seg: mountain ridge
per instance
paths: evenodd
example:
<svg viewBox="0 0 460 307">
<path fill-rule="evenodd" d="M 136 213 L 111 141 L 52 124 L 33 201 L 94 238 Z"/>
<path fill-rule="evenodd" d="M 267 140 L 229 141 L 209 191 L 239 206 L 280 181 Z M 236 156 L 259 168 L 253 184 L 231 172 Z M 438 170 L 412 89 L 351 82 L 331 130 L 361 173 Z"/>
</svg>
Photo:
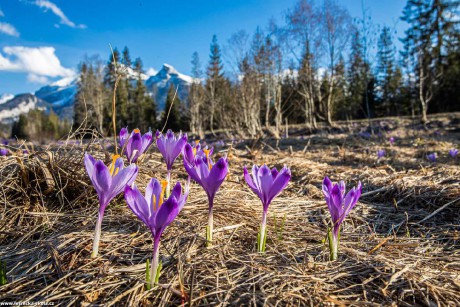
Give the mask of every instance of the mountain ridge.
<svg viewBox="0 0 460 307">
<path fill-rule="evenodd" d="M 73 108 L 77 91 L 78 76 L 74 78 L 64 78 L 42 87 L 33 93 L 23 93 L 15 95 L 7 94 L 0 95 L 4 100 L 0 105 L 0 123 L 10 124 L 18 120 L 19 116 L 37 108 L 48 112 L 52 109 L 61 119 L 73 120 Z M 193 78 L 179 72 L 171 65 L 164 63 L 161 69 L 151 76 L 146 75 L 142 77 L 150 95 L 153 96 L 157 105 L 158 111 L 163 111 L 166 100 L 167 92 L 170 86 L 178 87 L 178 95 L 179 99 L 183 100 L 187 99 L 190 85 L 195 82 Z"/>
</svg>

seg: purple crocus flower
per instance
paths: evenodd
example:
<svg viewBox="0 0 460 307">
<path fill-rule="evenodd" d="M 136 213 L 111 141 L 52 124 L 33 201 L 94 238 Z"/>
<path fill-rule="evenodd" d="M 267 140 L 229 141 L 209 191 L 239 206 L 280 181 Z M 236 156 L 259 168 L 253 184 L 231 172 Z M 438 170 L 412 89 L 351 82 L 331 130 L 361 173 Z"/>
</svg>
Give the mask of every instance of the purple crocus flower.
<svg viewBox="0 0 460 307">
<path fill-rule="evenodd" d="M 174 162 L 181 153 L 188 139 L 186 134 L 182 134 L 182 132 L 176 137 L 170 128 L 164 136 L 161 132 L 157 130 L 156 135 L 156 143 L 159 150 L 165 160 L 167 168 L 167 179 L 168 184 L 166 192 L 169 197 L 170 185 L 170 173 Z"/>
<path fill-rule="evenodd" d="M 125 127 L 121 129 L 119 135 L 119 144 L 120 148 L 124 148 L 123 147 L 126 141 L 129 137 L 130 135 L 128 130 L 127 127 Z"/>
<path fill-rule="evenodd" d="M 7 156 L 8 154 L 8 150 L 3 148 L 1 148 L 0 151 L 0 156 Z"/>
<path fill-rule="evenodd" d="M 257 247 L 259 252 L 265 252 L 266 230 L 266 223 L 268 208 L 273 199 L 282 192 L 287 185 L 291 177 L 290 169 L 285 166 L 278 172 L 276 168 L 271 169 L 265 164 L 259 168 L 256 164 L 252 167 L 252 178 L 248 172 L 246 166 L 244 168 L 244 177 L 246 182 L 254 193 L 259 197 L 263 205 L 263 213 Z"/>
<path fill-rule="evenodd" d="M 95 160 L 90 154 L 85 154 L 84 161 L 86 170 L 98 195 L 99 203 L 98 219 L 96 225 L 94 242 L 93 243 L 93 249 L 91 257 L 93 258 L 97 257 L 101 231 L 102 220 L 104 215 L 105 209 L 111 200 L 123 191 L 124 187 L 128 184 L 133 183 L 138 173 L 138 167 L 134 164 L 124 168 L 123 159 L 114 154 L 112 163 L 107 167 L 101 160 Z"/>
<path fill-rule="evenodd" d="M 352 188 L 346 195 L 346 189 L 344 181 L 340 181 L 339 183 L 333 185 L 330 179 L 326 176 L 323 181 L 322 188 L 323 193 L 332 219 L 333 227 L 332 233 L 329 231 L 329 238 L 330 256 L 331 260 L 336 260 L 337 258 L 339 239 L 340 226 L 346 217 L 357 203 L 361 195 L 362 187 L 361 182 L 358 183 L 357 187 Z"/>
<path fill-rule="evenodd" d="M 136 163 L 139 158 L 144 153 L 145 153 L 152 143 L 153 139 L 152 132 L 150 131 L 142 135 L 139 129 L 134 129 L 130 135 L 126 138 L 127 131 L 120 131 L 120 144 L 126 145 L 124 148 L 124 152 L 127 158 L 130 163 Z"/>
<path fill-rule="evenodd" d="M 427 159 L 431 162 L 434 162 L 432 163 L 436 162 L 437 155 L 435 154 L 437 153 L 432 153 L 427 155 Z"/>
<path fill-rule="evenodd" d="M 395 138 L 394 137 L 390 137 L 389 139 L 390 145 L 394 145 L 395 141 Z"/>
<path fill-rule="evenodd" d="M 378 150 L 377 153 L 377 158 L 380 159 L 384 157 L 386 155 L 386 151 L 382 149 L 380 150 Z"/>
<path fill-rule="evenodd" d="M 216 193 L 225 179 L 228 173 L 228 159 L 225 157 L 220 158 L 215 164 L 210 157 L 211 149 L 203 149 L 194 152 L 194 150 L 190 144 L 186 144 L 184 148 L 183 159 L 184 166 L 189 176 L 201 186 L 207 194 L 209 206 L 208 215 L 208 225 L 206 235 L 208 243 L 210 245 L 212 241 L 213 223 L 213 210 L 214 198 Z"/>
<path fill-rule="evenodd" d="M 159 253 L 158 253 L 161 236 L 165 229 L 177 216 L 184 206 L 188 195 L 188 188 L 182 195 L 182 188 L 179 182 L 175 185 L 170 196 L 167 200 L 163 201 L 166 187 L 166 181 L 161 183 L 157 180 L 152 178 L 146 188 L 145 198 L 140 192 L 134 184 L 131 188 L 128 184 L 124 191 L 124 196 L 128 206 L 139 219 L 150 229 L 153 239 L 153 256 L 150 277 L 150 285 L 152 286 L 158 282 L 159 273 Z"/>
<path fill-rule="evenodd" d="M 453 158 L 455 158 L 458 154 L 459 151 L 456 149 L 453 149 L 449 150 L 449 155 Z"/>
<path fill-rule="evenodd" d="M 179 156 L 187 142 L 187 135 L 181 133 L 176 137 L 170 128 L 165 135 L 158 131 L 156 133 L 156 143 L 160 152 L 165 160 L 167 167 L 168 171 L 170 171 L 175 160 Z"/>
</svg>

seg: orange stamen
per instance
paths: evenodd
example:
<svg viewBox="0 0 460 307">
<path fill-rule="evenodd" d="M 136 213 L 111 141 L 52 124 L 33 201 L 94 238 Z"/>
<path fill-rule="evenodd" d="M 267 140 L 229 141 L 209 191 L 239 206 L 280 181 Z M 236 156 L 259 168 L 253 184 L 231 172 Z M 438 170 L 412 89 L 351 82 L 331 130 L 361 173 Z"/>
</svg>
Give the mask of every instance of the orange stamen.
<svg viewBox="0 0 460 307">
<path fill-rule="evenodd" d="M 213 169 L 212 168 L 212 165 L 211 165 L 209 157 L 210 151 L 210 149 L 203 149 L 203 153 L 204 152 L 207 159 L 209 170 Z"/>
<path fill-rule="evenodd" d="M 120 155 L 116 154 L 117 155 L 112 155 L 112 163 L 110 165 L 109 169 L 109 173 L 113 176 L 117 175 L 117 174 L 119 170 L 119 168 L 115 168 L 115 163 L 118 158 L 120 158 Z"/>
<path fill-rule="evenodd" d="M 158 204 L 158 208 L 157 209 L 159 209 L 159 208 L 162 204 L 164 199 L 164 196 L 168 182 L 166 180 L 162 180 L 161 182 L 162 190 L 160 195 L 160 199 Z"/>
<path fill-rule="evenodd" d="M 136 128 L 136 129 L 133 130 L 134 133 L 140 133 L 140 130 Z"/>
<path fill-rule="evenodd" d="M 201 140 L 195 140 L 195 145 L 198 145 L 200 141 Z"/>
<path fill-rule="evenodd" d="M 153 210 L 154 211 L 156 211 L 158 209 L 156 205 L 156 198 L 155 194 L 152 193 L 151 206 L 152 204 Z"/>
</svg>

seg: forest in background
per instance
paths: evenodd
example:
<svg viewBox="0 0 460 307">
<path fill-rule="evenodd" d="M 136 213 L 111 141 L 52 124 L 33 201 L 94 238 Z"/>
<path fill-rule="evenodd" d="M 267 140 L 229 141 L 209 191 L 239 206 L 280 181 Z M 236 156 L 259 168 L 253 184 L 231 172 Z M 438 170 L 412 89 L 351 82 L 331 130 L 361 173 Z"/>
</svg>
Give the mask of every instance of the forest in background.
<svg viewBox="0 0 460 307">
<path fill-rule="evenodd" d="M 216 35 L 212 37 L 208 62 L 203 66 L 198 53 L 194 53 L 191 60 L 193 81 L 186 101 L 179 101 L 175 94 L 176 88 L 170 87 L 164 110 L 157 110 L 157 105 L 142 80 L 143 68 L 141 59 L 131 60 L 129 50 L 126 46 L 121 53 L 116 48 L 109 56 L 109 61 L 105 63 L 97 57 L 86 58 L 79 66 L 80 75 L 74 110 L 74 126 L 78 126 L 84 121 L 104 135 L 113 133 L 111 124 L 113 92 L 116 100 L 117 127 L 161 129 L 166 121 L 166 115 L 171 108 L 166 128 L 188 131 L 202 138 L 206 130 L 229 129 L 239 132 L 242 137 L 259 137 L 264 129 L 277 138 L 284 124 L 304 124 L 314 131 L 320 121 L 332 126 L 334 121 L 408 115 L 426 123 L 428 113 L 460 111 L 460 58 L 458 1 L 442 0 L 408 0 L 400 18 L 409 26 L 398 44 L 395 29 L 385 25 L 375 25 L 365 9 L 361 18 L 353 19 L 345 8 L 333 0 L 301 0 L 284 14 L 282 25 L 271 20 L 266 28 L 258 27 L 252 34 L 242 31 L 235 32 L 224 44 L 220 44 Z M 13 131 L 34 131 L 20 127 L 21 119 Z"/>
</svg>

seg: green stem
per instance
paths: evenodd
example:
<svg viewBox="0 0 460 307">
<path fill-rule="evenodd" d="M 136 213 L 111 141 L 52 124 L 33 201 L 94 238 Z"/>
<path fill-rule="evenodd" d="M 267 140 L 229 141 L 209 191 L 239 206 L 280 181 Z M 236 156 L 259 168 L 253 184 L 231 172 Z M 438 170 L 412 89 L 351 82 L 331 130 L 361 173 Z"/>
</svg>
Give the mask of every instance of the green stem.
<svg viewBox="0 0 460 307">
<path fill-rule="evenodd" d="M 160 241 L 159 238 L 154 238 L 153 247 L 153 251 L 152 264 L 150 268 L 151 269 L 150 274 L 150 288 L 153 288 L 156 283 L 158 283 L 159 276 L 160 274 L 159 269 L 159 245 Z"/>
<path fill-rule="evenodd" d="M 267 217 L 267 213 L 264 209 L 262 219 L 259 236 L 258 248 L 258 252 L 262 253 L 265 252 L 265 246 L 267 233 L 266 224 Z"/>
<path fill-rule="evenodd" d="M 211 246 L 212 245 L 213 235 L 213 211 L 212 200 L 210 200 L 210 204 L 208 214 L 208 223 L 206 231 L 206 234 L 207 246 Z"/>
<path fill-rule="evenodd" d="M 95 258 L 98 256 L 98 252 L 101 234 L 101 228 L 103 216 L 103 212 L 99 212 L 95 230 L 95 233 L 93 243 L 93 247 L 92 251 L 91 258 Z"/>
<path fill-rule="evenodd" d="M 339 242 L 338 235 L 336 235 L 334 234 L 332 229 L 329 229 L 328 232 L 328 237 L 330 253 L 330 260 L 333 261 L 337 260 L 338 254 L 338 246 Z"/>
<path fill-rule="evenodd" d="M 171 173 L 169 169 L 167 172 L 167 179 L 166 177 L 167 182 L 166 195 L 166 199 L 169 198 L 170 194 L 171 185 L 170 184 Z"/>
</svg>

